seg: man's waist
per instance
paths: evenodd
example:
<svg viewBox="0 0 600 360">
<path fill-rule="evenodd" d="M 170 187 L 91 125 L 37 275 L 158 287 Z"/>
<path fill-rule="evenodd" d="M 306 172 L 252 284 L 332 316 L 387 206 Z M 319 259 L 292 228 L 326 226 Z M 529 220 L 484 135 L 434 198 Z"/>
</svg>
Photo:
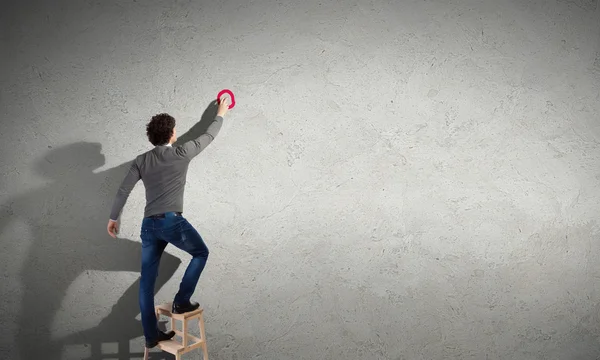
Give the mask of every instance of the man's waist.
<svg viewBox="0 0 600 360">
<path fill-rule="evenodd" d="M 178 211 L 173 211 L 169 212 L 154 214 L 147 216 L 145 218 L 160 219 L 169 217 L 182 216 L 182 212 Z"/>
</svg>

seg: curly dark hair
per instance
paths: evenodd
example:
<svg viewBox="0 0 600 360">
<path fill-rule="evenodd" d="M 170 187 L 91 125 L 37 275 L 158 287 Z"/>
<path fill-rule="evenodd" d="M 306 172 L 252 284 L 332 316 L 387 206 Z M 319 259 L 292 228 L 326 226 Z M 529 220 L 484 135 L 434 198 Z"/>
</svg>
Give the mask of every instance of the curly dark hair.
<svg viewBox="0 0 600 360">
<path fill-rule="evenodd" d="M 146 128 L 149 141 L 155 146 L 167 144 L 173 134 L 173 130 L 175 126 L 175 119 L 170 115 L 166 113 L 162 113 L 156 115 L 152 117 Z"/>
</svg>

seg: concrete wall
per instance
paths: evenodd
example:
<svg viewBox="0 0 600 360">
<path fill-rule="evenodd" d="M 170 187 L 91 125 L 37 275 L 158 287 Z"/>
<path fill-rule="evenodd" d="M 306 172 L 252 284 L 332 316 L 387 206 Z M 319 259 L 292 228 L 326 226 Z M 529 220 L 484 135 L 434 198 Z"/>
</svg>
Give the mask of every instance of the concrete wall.
<svg viewBox="0 0 600 360">
<path fill-rule="evenodd" d="M 124 174 L 124 164 L 151 147 L 143 134 L 150 116 L 165 111 L 176 117 L 180 134 L 193 127 L 221 88 L 233 89 L 237 102 L 216 140 L 190 167 L 184 212 L 207 241 L 212 254 L 194 297 L 205 307 L 210 359 L 597 359 L 600 355 L 599 231 L 600 197 L 599 15 L 597 1 L 344 1 L 336 4 L 328 1 L 65 1 L 7 4 L 1 13 L 0 163 L 1 315 L 0 359 L 98 359 L 111 352 L 119 359 L 133 358 L 143 347 L 137 297 L 140 255 L 139 228 L 145 199 L 141 182 L 124 209 L 120 240 L 111 239 L 105 229 L 114 194 Z M 156 302 L 171 301 L 190 257 L 169 246 L 161 265 Z"/>
</svg>

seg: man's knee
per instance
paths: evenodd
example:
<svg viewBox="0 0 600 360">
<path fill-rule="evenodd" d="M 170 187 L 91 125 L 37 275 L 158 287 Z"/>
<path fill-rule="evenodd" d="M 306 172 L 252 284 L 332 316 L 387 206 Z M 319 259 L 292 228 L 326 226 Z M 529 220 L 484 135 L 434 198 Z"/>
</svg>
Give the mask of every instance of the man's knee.
<svg viewBox="0 0 600 360">
<path fill-rule="evenodd" d="M 142 277 L 152 276 L 157 272 L 158 268 L 158 264 L 154 260 L 148 259 L 142 259 L 141 266 L 141 273 Z"/>
<path fill-rule="evenodd" d="M 209 251 L 207 247 L 203 246 L 203 247 L 194 250 L 191 254 L 193 257 L 198 258 L 202 258 L 207 259 L 209 255 Z"/>
<path fill-rule="evenodd" d="M 158 268 L 149 264 L 143 265 L 141 269 L 140 288 L 140 292 L 145 295 L 154 293 L 154 288 L 156 281 L 158 277 Z"/>
</svg>

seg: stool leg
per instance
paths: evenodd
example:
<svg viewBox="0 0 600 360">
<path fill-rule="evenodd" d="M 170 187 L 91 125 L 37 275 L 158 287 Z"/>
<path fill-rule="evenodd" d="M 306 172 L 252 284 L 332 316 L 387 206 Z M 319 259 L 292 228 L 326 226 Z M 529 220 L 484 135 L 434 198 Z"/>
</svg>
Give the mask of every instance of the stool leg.
<svg viewBox="0 0 600 360">
<path fill-rule="evenodd" d="M 208 360 L 208 356 L 207 345 L 205 342 L 202 347 L 203 349 L 203 360 Z"/>
<path fill-rule="evenodd" d="M 144 349 L 144 360 L 148 360 L 149 356 L 149 349 L 146 347 L 144 347 L 145 351 Z"/>
<path fill-rule="evenodd" d="M 185 318 L 182 322 L 182 342 L 184 347 L 187 347 L 187 339 L 188 331 L 187 326 L 188 320 L 186 319 Z"/>
<path fill-rule="evenodd" d="M 202 313 L 201 312 L 198 318 L 198 319 L 200 331 L 200 336 L 203 343 L 202 347 L 203 351 L 203 360 L 208 360 L 207 342 L 206 338 L 204 322 Z"/>
<path fill-rule="evenodd" d="M 198 319 L 200 334 L 201 340 L 206 340 L 204 323 L 203 319 L 203 315 L 201 312 L 198 317 Z"/>
</svg>

